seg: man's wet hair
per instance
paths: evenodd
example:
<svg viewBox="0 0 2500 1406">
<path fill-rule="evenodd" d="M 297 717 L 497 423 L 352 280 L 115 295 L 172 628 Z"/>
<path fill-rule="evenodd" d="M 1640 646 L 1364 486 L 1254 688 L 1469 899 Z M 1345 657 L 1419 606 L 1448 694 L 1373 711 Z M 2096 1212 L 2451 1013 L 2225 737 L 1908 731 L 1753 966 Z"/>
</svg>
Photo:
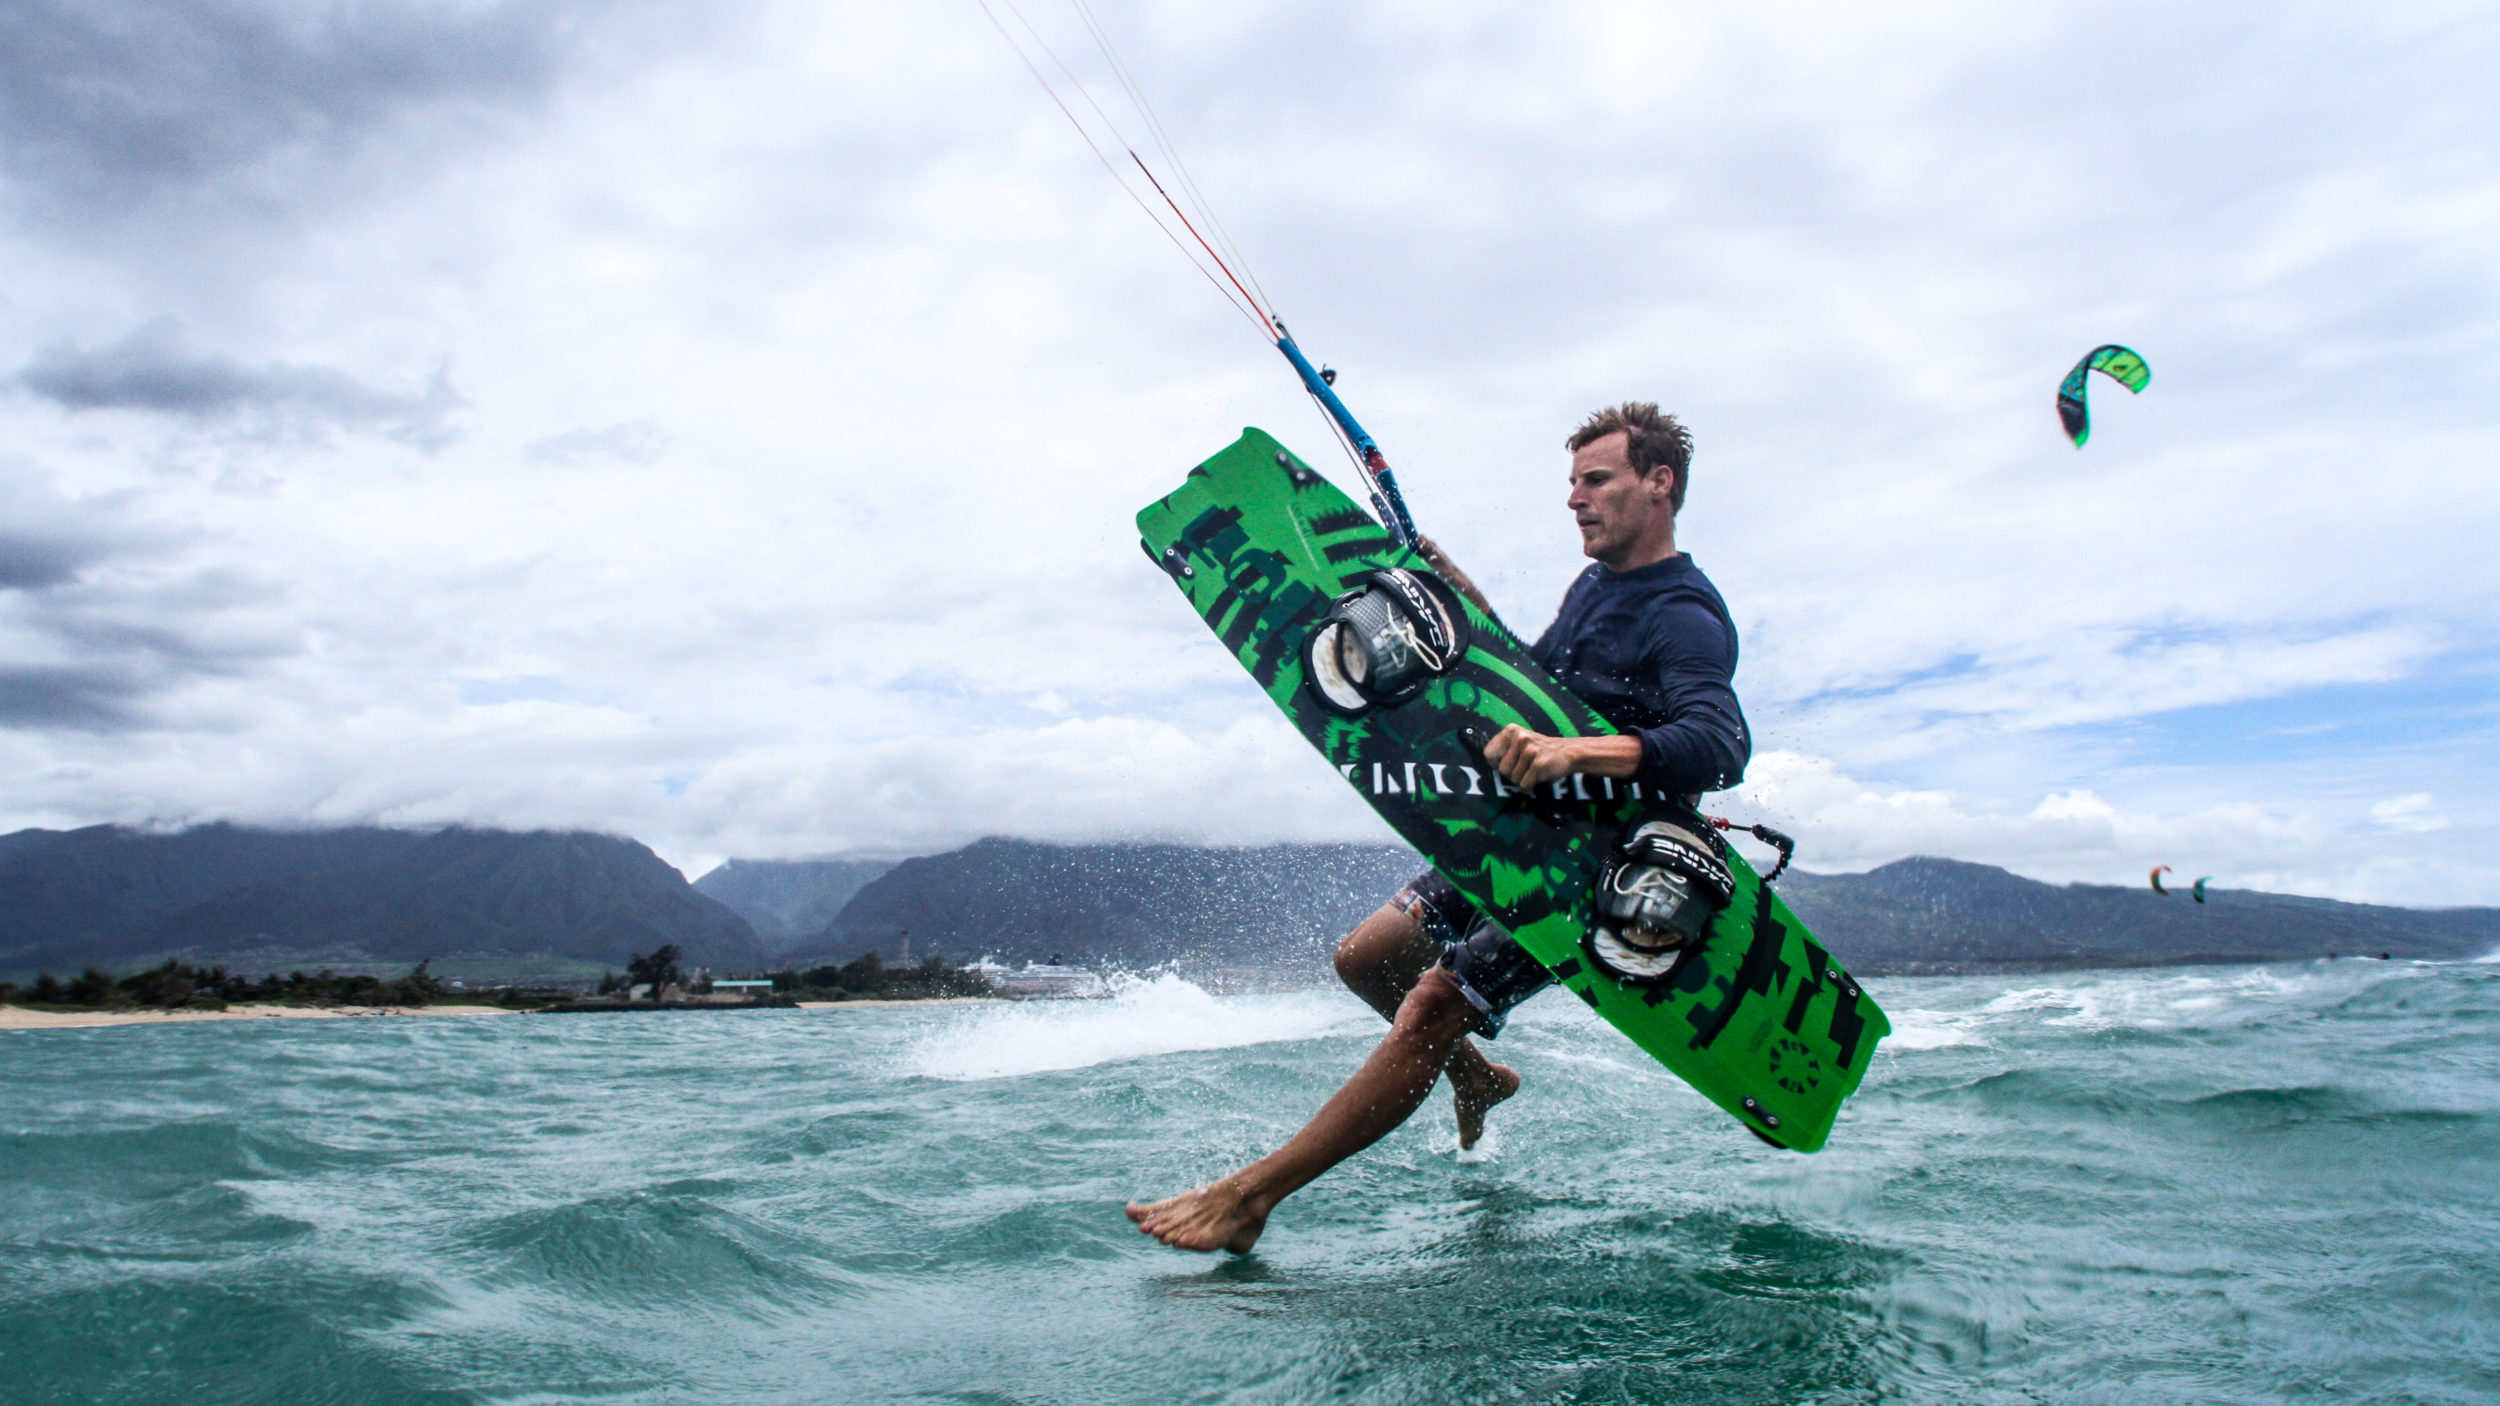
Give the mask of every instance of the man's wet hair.
<svg viewBox="0 0 2500 1406">
<path fill-rule="evenodd" d="M 1627 402 L 1595 411 L 1567 440 L 1566 449 L 1574 452 L 1618 430 L 1628 434 L 1628 456 L 1635 471 L 1644 477 L 1661 466 L 1673 469 L 1674 479 L 1669 500 L 1679 512 L 1686 492 L 1693 437 L 1674 415 L 1662 413 L 1655 402 Z"/>
</svg>

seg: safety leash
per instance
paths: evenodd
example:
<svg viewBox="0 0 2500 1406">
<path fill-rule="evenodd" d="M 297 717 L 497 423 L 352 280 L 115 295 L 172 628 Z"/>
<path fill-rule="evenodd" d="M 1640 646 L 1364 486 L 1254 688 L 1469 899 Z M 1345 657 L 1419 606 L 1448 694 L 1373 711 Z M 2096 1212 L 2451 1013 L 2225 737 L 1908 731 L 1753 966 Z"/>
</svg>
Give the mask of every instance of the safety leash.
<svg viewBox="0 0 2500 1406">
<path fill-rule="evenodd" d="M 1761 876 L 1761 882 L 1768 884 L 1778 879 L 1792 860 L 1796 841 L 1785 833 L 1763 824 L 1740 824 L 1724 817 L 1706 816 L 1707 820 L 1720 831 L 1744 830 L 1757 839 L 1775 848 L 1779 854 L 1779 859 L 1772 870 Z"/>
</svg>

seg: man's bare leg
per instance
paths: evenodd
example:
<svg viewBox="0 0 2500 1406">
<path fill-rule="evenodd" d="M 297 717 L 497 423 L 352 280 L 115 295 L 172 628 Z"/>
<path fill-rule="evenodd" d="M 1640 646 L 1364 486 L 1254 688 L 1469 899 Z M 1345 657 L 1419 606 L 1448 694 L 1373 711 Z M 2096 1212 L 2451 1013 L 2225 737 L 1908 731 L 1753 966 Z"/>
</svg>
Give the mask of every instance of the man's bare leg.
<svg viewBox="0 0 2500 1406">
<path fill-rule="evenodd" d="M 1126 1213 L 1145 1233 L 1172 1247 L 1207 1252 L 1222 1249 L 1246 1253 L 1256 1242 L 1274 1205 L 1341 1161 L 1367 1147 L 1404 1122 L 1427 1097 L 1461 1039 L 1478 1017 L 1474 1007 L 1447 976 L 1426 972 L 1398 1008 L 1389 1033 L 1362 1066 L 1283 1148 L 1212 1184 L 1157 1203 L 1129 1205 Z"/>
<path fill-rule="evenodd" d="M 1335 955 L 1335 967 L 1346 987 L 1394 1023 L 1402 1002 L 1441 957 L 1441 944 L 1431 941 L 1414 915 L 1386 903 L 1341 940 Z M 1470 1149 L 1481 1138 L 1487 1111 L 1517 1092 L 1521 1080 L 1514 1070 L 1493 1063 L 1463 1036 L 1453 1048 L 1446 1070 L 1452 1084 L 1460 1147 Z"/>
</svg>

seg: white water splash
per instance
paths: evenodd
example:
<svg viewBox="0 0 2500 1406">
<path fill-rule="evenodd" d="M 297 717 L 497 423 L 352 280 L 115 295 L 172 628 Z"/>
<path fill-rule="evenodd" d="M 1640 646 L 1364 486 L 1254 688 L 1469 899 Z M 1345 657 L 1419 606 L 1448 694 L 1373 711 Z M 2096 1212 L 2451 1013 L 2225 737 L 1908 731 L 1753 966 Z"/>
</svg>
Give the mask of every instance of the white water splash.
<svg viewBox="0 0 2500 1406">
<path fill-rule="evenodd" d="M 1977 1012 L 1952 1012 L 1923 1009 L 1910 1009 L 1892 1014 L 1892 1032 L 1884 1038 L 1883 1047 L 1897 1052 L 1922 1051 L 1982 1043 L 1977 1027 L 1983 1017 Z"/>
<path fill-rule="evenodd" d="M 1435 1138 L 1435 1151 L 1445 1151 L 1457 1164 L 1468 1165 L 1488 1164 L 1497 1161 L 1503 1146 L 1503 1124 L 1495 1122 L 1490 1124 L 1472 1149 L 1458 1147 L 1456 1129 L 1450 1127 L 1446 1133 Z"/>
<path fill-rule="evenodd" d="M 905 1061 L 911 1073 L 948 1080 L 979 1080 L 1071 1069 L 1187 1051 L 1230 1048 L 1364 1031 L 1379 1024 L 1379 1019 L 1349 996 L 1322 992 L 1217 997 L 1176 975 L 1165 973 L 1148 978 L 1115 976 L 1108 999 L 1029 1002 L 965 1007 L 966 1015 L 921 1040 Z"/>
<path fill-rule="evenodd" d="M 1885 1047 L 1905 1052 L 1973 1044 L 1993 1045 L 2003 1033 L 2027 1025 L 2092 1030 L 2119 1028 L 2158 1030 L 2226 1028 L 2349 995 L 2389 981 L 2410 981 L 2436 969 L 2432 964 L 2352 961 L 2225 968 L 2137 969 L 2070 975 L 2059 983 L 2003 990 L 1968 1010 L 1913 1009 L 1897 1013 Z"/>
</svg>

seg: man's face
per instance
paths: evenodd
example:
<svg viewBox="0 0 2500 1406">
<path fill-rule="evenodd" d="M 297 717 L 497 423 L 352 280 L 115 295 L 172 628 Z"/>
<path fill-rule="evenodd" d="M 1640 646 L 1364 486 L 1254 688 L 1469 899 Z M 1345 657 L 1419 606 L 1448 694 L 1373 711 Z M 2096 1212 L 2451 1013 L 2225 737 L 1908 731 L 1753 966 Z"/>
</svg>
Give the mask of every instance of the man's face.
<svg viewBox="0 0 2500 1406">
<path fill-rule="evenodd" d="M 1672 469 L 1661 468 L 1644 477 L 1635 472 L 1628 456 L 1628 433 L 1617 430 L 1574 451 L 1570 476 L 1571 490 L 1567 503 L 1582 534 L 1584 555 L 1612 566 L 1625 559 L 1663 514 L 1671 514 Z"/>
</svg>

